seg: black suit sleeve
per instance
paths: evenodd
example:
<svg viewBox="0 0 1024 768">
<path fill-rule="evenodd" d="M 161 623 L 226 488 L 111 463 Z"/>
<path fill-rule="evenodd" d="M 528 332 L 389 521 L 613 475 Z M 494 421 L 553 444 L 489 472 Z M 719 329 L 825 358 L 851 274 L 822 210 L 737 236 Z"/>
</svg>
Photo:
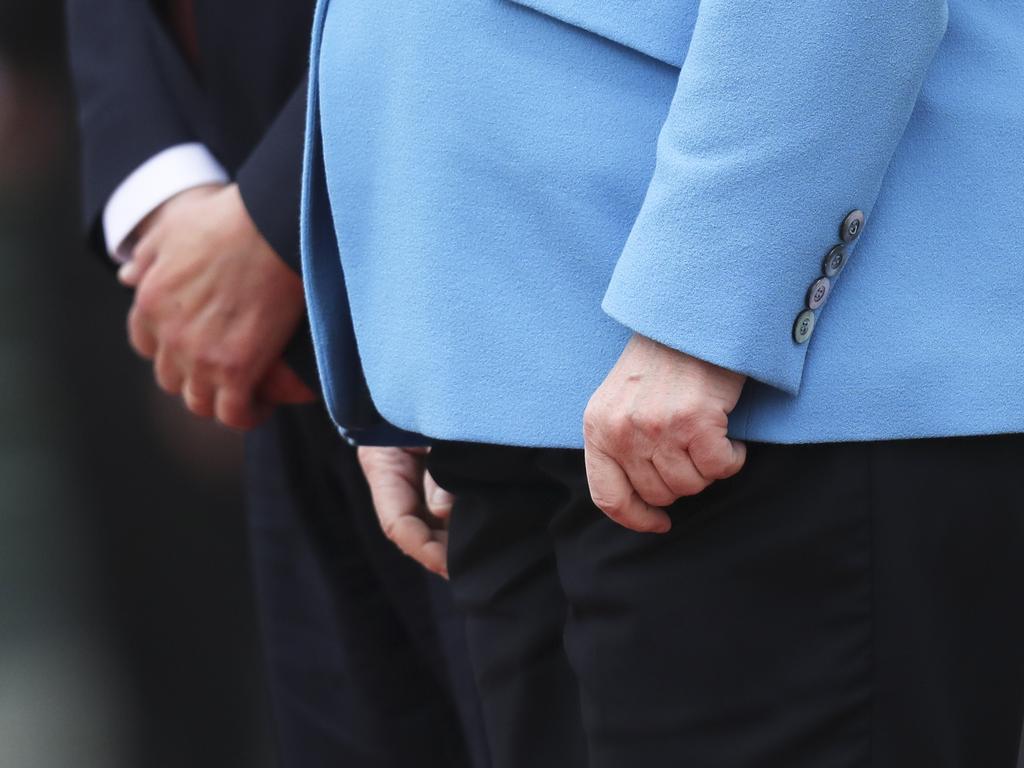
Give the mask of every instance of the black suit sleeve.
<svg viewBox="0 0 1024 768">
<path fill-rule="evenodd" d="M 299 238 L 299 223 L 307 82 L 304 77 L 237 174 L 237 182 L 244 203 L 258 229 L 278 255 L 297 273 L 301 273 Z M 309 385 L 315 389 L 318 382 L 308 326 L 306 320 L 286 350 L 284 357 L 296 373 Z"/>
<path fill-rule="evenodd" d="M 115 189 L 130 173 L 155 154 L 171 146 L 196 140 L 195 133 L 181 112 L 157 57 L 158 41 L 154 34 L 159 23 L 149 4 L 140 0 L 66 0 L 68 39 L 72 75 L 77 98 L 82 164 L 83 210 L 86 225 L 98 246 L 103 246 L 100 219 L 104 206 Z"/>
<path fill-rule="evenodd" d="M 237 180 L 242 198 L 257 227 L 279 256 L 296 272 L 300 272 L 299 255 L 299 215 L 307 85 L 304 77 L 253 151 L 238 171 Z"/>
</svg>

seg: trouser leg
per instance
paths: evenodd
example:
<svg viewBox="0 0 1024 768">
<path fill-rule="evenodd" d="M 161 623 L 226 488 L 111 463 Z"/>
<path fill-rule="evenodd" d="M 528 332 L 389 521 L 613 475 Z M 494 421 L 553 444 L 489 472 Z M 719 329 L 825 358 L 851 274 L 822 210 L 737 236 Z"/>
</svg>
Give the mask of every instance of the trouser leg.
<svg viewBox="0 0 1024 768">
<path fill-rule="evenodd" d="M 737 768 L 815 768 L 870 765 L 871 697 L 871 535 L 865 467 L 841 450 L 787 449 L 752 445 L 747 466 L 738 477 L 716 484 L 698 496 L 679 501 L 670 510 L 674 528 L 665 535 L 633 533 L 612 522 L 591 505 L 580 453 L 551 454 L 545 459 L 551 473 L 561 478 L 573 495 L 557 519 L 557 550 L 564 585 L 572 610 L 565 641 L 579 684 L 593 768 L 615 766 Z"/>
<path fill-rule="evenodd" d="M 874 747 L 881 766 L 922 765 L 963 768 L 1015 766 L 1024 709 L 1024 436 L 881 443 L 869 450 L 873 492 L 872 516 L 875 533 L 875 676 Z"/>
<path fill-rule="evenodd" d="M 247 439 L 247 482 L 253 567 L 283 768 L 421 766 L 448 768 L 467 765 L 462 729 L 454 706 L 428 582 L 429 575 L 395 549 L 380 532 L 353 450 L 337 437 L 320 408 L 279 409 L 271 421 Z"/>
<path fill-rule="evenodd" d="M 455 493 L 449 544 L 449 567 L 457 607 L 465 614 L 468 642 L 495 768 L 582 768 L 586 762 L 576 683 L 563 650 L 562 635 L 567 609 L 558 578 L 554 552 L 547 528 L 564 492 L 556 484 L 536 471 L 533 451 L 443 444 L 433 447 L 430 469 L 440 484 Z"/>
<path fill-rule="evenodd" d="M 477 491 L 471 523 L 453 518 L 453 534 L 462 527 L 457 555 L 474 567 L 453 571 L 457 592 L 477 590 L 482 572 L 495 584 L 519 584 L 529 553 L 553 551 L 567 618 L 564 643 L 580 703 L 590 766 L 854 767 L 899 768 L 910 765 L 1013 768 L 1024 703 L 1024 482 L 1020 468 L 1024 439 L 1018 437 L 799 446 L 751 445 L 747 467 L 738 475 L 672 507 L 673 530 L 664 536 L 635 534 L 612 523 L 590 504 L 580 452 L 534 451 L 532 470 L 546 480 L 546 525 L 520 526 L 513 537 L 505 530 L 517 481 L 488 468 L 503 465 L 500 453 L 471 468 Z M 542 626 L 536 606 L 555 601 L 548 586 L 542 599 L 520 589 L 510 604 L 500 588 L 469 610 L 531 622 L 514 630 L 521 636 Z M 520 703 L 489 719 L 500 742 L 525 705 Z M 515 656 L 498 643 L 487 650 L 486 670 L 515 665 Z M 564 730 L 567 741 L 579 738 L 574 729 Z M 462 450 L 466 462 L 479 448 Z M 448 448 L 448 464 L 460 458 Z"/>
</svg>

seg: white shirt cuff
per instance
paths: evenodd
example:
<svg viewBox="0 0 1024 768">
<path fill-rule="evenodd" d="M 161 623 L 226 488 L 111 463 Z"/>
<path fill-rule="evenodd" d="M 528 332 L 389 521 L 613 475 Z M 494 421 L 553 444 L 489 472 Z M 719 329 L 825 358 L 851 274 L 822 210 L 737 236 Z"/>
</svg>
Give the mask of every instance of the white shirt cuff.
<svg viewBox="0 0 1024 768">
<path fill-rule="evenodd" d="M 117 187 L 104 208 L 102 222 L 106 244 L 112 258 L 120 264 L 131 259 L 131 245 L 128 241 L 129 235 L 151 212 L 172 197 L 183 191 L 202 185 L 229 182 L 230 176 L 202 143 L 188 143 L 170 147 L 153 156 L 136 169 Z"/>
</svg>

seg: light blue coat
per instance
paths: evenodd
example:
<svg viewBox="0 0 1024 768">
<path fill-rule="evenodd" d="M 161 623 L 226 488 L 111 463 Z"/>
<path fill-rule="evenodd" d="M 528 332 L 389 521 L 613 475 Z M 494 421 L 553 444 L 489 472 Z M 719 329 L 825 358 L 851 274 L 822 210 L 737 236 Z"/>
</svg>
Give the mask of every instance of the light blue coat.
<svg viewBox="0 0 1024 768">
<path fill-rule="evenodd" d="M 360 429 L 373 420 L 364 403 L 363 373 L 379 412 L 394 425 L 432 437 L 538 446 L 580 446 L 582 410 L 634 331 L 750 377 L 729 426 L 734 437 L 773 442 L 843 441 L 1024 431 L 1024 3 L 999 0 L 900 0 L 321 0 L 314 35 L 302 231 L 308 302 L 327 403 L 339 425 Z M 848 211 L 864 211 L 867 226 L 833 285 L 808 344 L 794 341 L 794 322 Z M 369 441 L 390 439 L 355 429 Z"/>
</svg>

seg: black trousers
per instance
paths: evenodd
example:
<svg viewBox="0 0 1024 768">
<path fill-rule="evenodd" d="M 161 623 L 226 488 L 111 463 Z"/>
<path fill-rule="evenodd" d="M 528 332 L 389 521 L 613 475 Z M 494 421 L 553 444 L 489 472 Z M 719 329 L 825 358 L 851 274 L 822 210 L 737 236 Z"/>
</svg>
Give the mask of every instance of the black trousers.
<svg viewBox="0 0 1024 768">
<path fill-rule="evenodd" d="M 279 408 L 270 422 L 248 436 L 246 461 L 252 560 L 278 738 L 280 768 L 410 768 L 483 768 L 488 762 L 477 698 L 466 656 L 463 621 L 453 610 L 449 586 L 404 556 L 382 535 L 353 449 L 339 438 L 319 405 L 300 408 Z"/>
<path fill-rule="evenodd" d="M 445 443 L 434 446 L 430 461 L 435 478 L 458 497 L 451 521 L 449 565 L 457 606 L 468 616 L 468 638 L 495 767 L 570 768 L 1015 768 L 1024 712 L 1024 435 L 960 439 L 792 446 L 752 444 L 743 472 L 671 507 L 673 529 L 668 535 L 636 534 L 613 524 L 590 503 L 581 452 Z"/>
</svg>

